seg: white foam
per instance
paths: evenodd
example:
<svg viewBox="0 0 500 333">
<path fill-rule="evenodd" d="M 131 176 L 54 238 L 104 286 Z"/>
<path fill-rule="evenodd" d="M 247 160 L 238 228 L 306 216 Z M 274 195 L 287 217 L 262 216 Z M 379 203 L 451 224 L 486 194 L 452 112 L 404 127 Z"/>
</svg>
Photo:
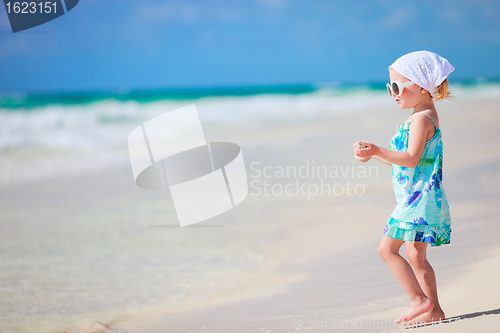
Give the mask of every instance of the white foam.
<svg viewBox="0 0 500 333">
<path fill-rule="evenodd" d="M 0 109 L 0 152 L 27 147 L 33 148 L 94 150 L 124 144 L 131 129 L 148 119 L 183 106 L 195 103 L 203 120 L 233 123 L 248 122 L 259 122 L 272 119 L 289 118 L 309 118 L 320 112 L 338 112 L 365 108 L 373 104 L 390 103 L 389 99 L 378 93 L 367 93 L 350 96 L 339 96 L 321 90 L 315 93 L 295 95 L 263 95 L 236 97 L 207 97 L 194 100 L 170 101 L 160 101 L 143 104 L 131 101 L 123 102 L 111 100 L 82 105 L 64 106 L 49 106 L 37 109 L 9 111 Z"/>
<path fill-rule="evenodd" d="M 54 105 L 29 110 L 19 109 L 15 111 L 0 109 L 0 183 L 4 184 L 41 178 L 54 175 L 54 170 L 60 173 L 76 173 L 105 166 L 110 166 L 115 162 L 125 163 L 127 150 L 127 137 L 133 129 L 147 120 L 169 111 L 191 104 L 196 104 L 201 121 L 234 124 L 255 124 L 270 121 L 313 119 L 320 114 L 332 114 L 367 110 L 376 106 L 391 107 L 394 103 L 385 91 L 376 91 L 357 88 L 351 92 L 325 87 L 312 93 L 291 95 L 287 94 L 264 94 L 249 96 L 206 97 L 193 100 L 168 100 L 146 103 L 127 101 L 107 100 L 88 104 L 64 106 Z M 470 88 L 455 85 L 451 87 L 452 91 L 459 94 L 459 99 L 500 99 L 500 85 L 489 84 Z"/>
</svg>

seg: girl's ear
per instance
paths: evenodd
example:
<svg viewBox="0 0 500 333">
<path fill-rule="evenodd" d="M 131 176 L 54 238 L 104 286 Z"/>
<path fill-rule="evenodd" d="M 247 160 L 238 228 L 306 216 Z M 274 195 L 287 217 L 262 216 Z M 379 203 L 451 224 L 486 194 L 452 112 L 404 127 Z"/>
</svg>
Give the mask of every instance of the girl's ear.
<svg viewBox="0 0 500 333">
<path fill-rule="evenodd" d="M 428 90 L 427 90 L 423 88 L 421 88 L 421 94 L 425 94 L 428 93 Z"/>
</svg>

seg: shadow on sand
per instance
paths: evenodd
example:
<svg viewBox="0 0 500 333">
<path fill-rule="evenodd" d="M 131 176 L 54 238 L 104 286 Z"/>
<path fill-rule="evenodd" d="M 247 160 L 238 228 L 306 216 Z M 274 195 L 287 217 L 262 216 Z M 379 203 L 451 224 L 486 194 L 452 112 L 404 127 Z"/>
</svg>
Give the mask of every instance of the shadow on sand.
<svg viewBox="0 0 500 333">
<path fill-rule="evenodd" d="M 497 322 L 489 321 L 479 322 L 476 320 L 471 320 L 471 319 L 484 316 L 500 314 L 500 308 L 495 309 L 487 311 L 482 311 L 450 317 L 444 319 L 439 322 L 420 324 L 418 322 L 413 325 L 410 325 L 406 328 L 413 329 L 441 324 L 448 324 L 455 325 L 457 329 L 476 329 L 480 328 L 489 329 L 497 328 Z"/>
</svg>

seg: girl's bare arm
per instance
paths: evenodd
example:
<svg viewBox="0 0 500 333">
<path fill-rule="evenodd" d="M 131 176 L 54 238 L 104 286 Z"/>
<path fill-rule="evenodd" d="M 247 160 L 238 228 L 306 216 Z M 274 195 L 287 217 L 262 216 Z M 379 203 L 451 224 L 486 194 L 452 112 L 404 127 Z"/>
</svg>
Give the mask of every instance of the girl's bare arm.
<svg viewBox="0 0 500 333">
<path fill-rule="evenodd" d="M 392 163 L 391 163 L 384 159 L 378 156 L 371 156 L 374 158 L 380 161 L 385 164 L 390 165 L 388 166 L 392 166 Z"/>
<path fill-rule="evenodd" d="M 360 157 L 374 157 L 387 164 L 391 163 L 406 167 L 413 168 L 417 166 L 419 162 L 424 149 L 427 135 L 429 131 L 434 128 L 433 124 L 431 129 L 426 121 L 431 121 L 425 117 L 415 117 L 410 125 L 410 132 L 407 151 L 403 152 L 395 151 L 380 147 L 371 143 L 362 143 L 368 148 L 360 149 L 355 146 L 356 155 Z"/>
</svg>

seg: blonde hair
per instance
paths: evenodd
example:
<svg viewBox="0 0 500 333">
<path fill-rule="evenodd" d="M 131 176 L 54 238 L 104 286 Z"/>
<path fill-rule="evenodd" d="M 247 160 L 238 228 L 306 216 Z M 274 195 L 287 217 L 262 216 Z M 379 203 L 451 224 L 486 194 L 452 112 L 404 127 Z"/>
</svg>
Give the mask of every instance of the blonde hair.
<svg viewBox="0 0 500 333">
<path fill-rule="evenodd" d="M 436 101 L 445 99 L 452 100 L 455 96 L 448 90 L 449 84 L 447 79 L 445 79 L 438 87 L 438 96 L 433 98 L 433 101 Z"/>
</svg>

